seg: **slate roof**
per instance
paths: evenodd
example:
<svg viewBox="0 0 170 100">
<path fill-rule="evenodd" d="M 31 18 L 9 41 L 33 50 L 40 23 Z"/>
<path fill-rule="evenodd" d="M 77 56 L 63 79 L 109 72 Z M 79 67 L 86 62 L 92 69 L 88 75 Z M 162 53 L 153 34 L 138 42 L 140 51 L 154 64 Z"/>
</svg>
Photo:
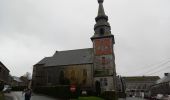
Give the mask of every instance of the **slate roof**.
<svg viewBox="0 0 170 100">
<path fill-rule="evenodd" d="M 45 64 L 49 61 L 51 57 L 46 57 L 44 58 L 40 61 L 36 64 Z"/>
<path fill-rule="evenodd" d="M 44 66 L 54 66 L 69 65 L 80 64 L 84 64 L 93 63 L 93 49 L 91 48 L 87 48 L 85 49 L 78 49 L 74 50 L 60 51 L 56 51 L 54 55 L 51 57 L 46 57 L 36 64 L 44 64 Z"/>
<path fill-rule="evenodd" d="M 0 61 L 0 67 L 2 67 L 6 69 L 6 70 L 10 72 L 8 68 Z"/>
<path fill-rule="evenodd" d="M 136 81 L 156 81 L 161 78 L 158 76 L 133 76 L 131 77 L 124 77 L 122 78 L 126 80 L 125 81 L 131 82 Z"/>
</svg>

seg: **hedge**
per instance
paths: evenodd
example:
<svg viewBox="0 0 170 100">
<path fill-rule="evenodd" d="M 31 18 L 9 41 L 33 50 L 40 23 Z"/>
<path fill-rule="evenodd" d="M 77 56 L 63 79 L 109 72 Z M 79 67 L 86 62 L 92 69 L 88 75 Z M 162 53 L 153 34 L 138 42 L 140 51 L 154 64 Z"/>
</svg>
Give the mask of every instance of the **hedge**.
<svg viewBox="0 0 170 100">
<path fill-rule="evenodd" d="M 102 93 L 101 96 L 103 98 L 106 100 L 118 100 L 118 94 L 114 91 L 106 91 Z"/>
<path fill-rule="evenodd" d="M 4 84 L 0 82 L 0 91 L 2 91 L 4 87 Z"/>
<path fill-rule="evenodd" d="M 126 98 L 126 93 L 124 92 L 117 92 L 118 97 L 121 98 Z"/>
<path fill-rule="evenodd" d="M 2 92 L 0 92 L 0 100 L 4 100 L 4 96 Z"/>
<path fill-rule="evenodd" d="M 78 97 L 80 94 L 80 90 L 78 87 L 74 93 L 73 94 L 70 90 L 70 86 L 69 85 L 65 86 L 67 85 L 62 86 L 64 85 L 58 85 L 60 86 L 46 87 L 48 86 L 44 87 L 36 87 L 32 90 L 36 93 L 43 94 L 54 97 L 59 98 L 66 98 L 64 99 L 73 98 L 78 98 Z"/>
<path fill-rule="evenodd" d="M 90 97 L 80 97 L 76 100 L 105 100 L 103 98 L 92 96 L 88 96 Z"/>
</svg>

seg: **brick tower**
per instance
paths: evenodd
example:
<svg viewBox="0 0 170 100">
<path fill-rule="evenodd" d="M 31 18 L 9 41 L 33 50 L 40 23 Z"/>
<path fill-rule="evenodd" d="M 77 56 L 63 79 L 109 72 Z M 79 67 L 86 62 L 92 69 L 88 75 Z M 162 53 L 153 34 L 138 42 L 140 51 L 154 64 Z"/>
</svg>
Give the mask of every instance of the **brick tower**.
<svg viewBox="0 0 170 100">
<path fill-rule="evenodd" d="M 108 22 L 108 16 L 106 15 L 105 14 L 103 6 L 103 1 L 105 0 L 98 0 L 99 6 L 98 10 L 98 14 L 96 18 L 95 19 L 96 23 L 94 27 L 94 31 L 95 31 L 94 35 L 91 37 L 92 43 L 93 41 L 94 56 L 93 61 L 94 59 L 94 70 L 93 68 L 94 76 L 94 83 L 96 90 L 96 91 L 100 90 L 100 92 L 107 91 L 115 91 L 116 89 L 116 75 L 115 62 L 115 58 L 113 46 L 115 42 L 114 41 L 114 37 L 111 33 L 111 28 L 109 23 Z M 96 89 L 99 88 L 98 90 Z"/>
</svg>

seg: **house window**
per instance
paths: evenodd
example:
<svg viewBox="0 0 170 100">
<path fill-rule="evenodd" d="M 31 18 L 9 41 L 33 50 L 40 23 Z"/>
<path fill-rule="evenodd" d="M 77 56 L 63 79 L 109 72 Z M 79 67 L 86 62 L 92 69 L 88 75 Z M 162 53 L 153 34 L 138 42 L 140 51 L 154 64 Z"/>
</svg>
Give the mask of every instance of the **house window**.
<svg viewBox="0 0 170 100">
<path fill-rule="evenodd" d="M 52 82 L 52 78 L 50 74 L 49 72 L 47 76 L 48 80 L 47 79 L 48 83 L 51 83 Z"/>
<path fill-rule="evenodd" d="M 146 89 L 147 85 L 145 84 L 144 83 L 143 89 Z"/>
</svg>

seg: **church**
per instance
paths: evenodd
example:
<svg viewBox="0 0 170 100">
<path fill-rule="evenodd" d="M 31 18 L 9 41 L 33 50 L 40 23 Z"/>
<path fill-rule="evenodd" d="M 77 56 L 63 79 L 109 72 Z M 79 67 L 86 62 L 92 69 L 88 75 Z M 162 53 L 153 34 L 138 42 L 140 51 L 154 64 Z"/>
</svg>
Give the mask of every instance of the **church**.
<svg viewBox="0 0 170 100">
<path fill-rule="evenodd" d="M 72 85 L 70 84 L 78 85 L 80 86 L 82 90 L 94 89 L 94 90 L 98 87 L 100 87 L 101 91 L 116 91 L 116 71 L 115 64 L 114 45 L 115 41 L 114 39 L 114 35 L 111 34 L 111 27 L 108 21 L 108 17 L 105 13 L 103 5 L 103 0 L 98 0 L 99 5 L 97 18 L 95 18 L 96 23 L 94 26 L 94 34 L 91 38 L 92 44 L 93 42 L 93 47 L 91 48 L 87 48 L 72 50 L 60 51 L 56 51 L 53 56 L 44 58 L 33 66 L 33 76 L 32 80 L 33 82 L 33 86 L 47 86 L 66 85 Z"/>
</svg>

